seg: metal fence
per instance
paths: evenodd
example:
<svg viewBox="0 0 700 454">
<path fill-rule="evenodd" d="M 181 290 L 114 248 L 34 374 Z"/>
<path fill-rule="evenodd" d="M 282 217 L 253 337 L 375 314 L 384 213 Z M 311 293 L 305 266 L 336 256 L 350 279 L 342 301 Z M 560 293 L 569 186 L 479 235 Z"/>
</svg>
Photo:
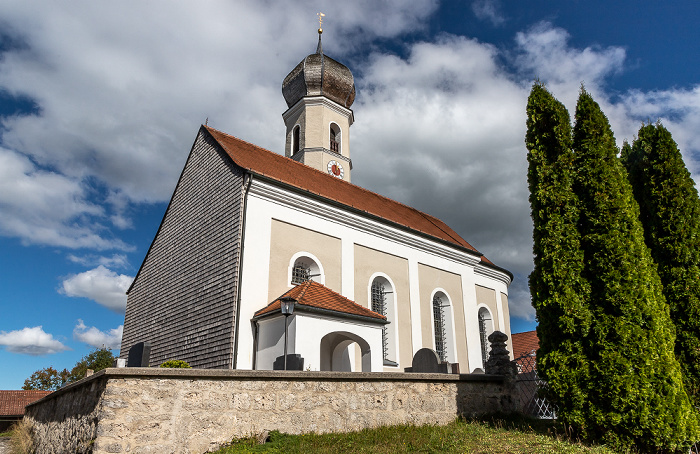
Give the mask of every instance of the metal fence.
<svg viewBox="0 0 700 454">
<path fill-rule="evenodd" d="M 551 403 L 543 396 L 547 386 L 546 382 L 540 379 L 537 373 L 537 368 L 536 357 L 534 352 L 517 358 L 513 362 L 518 366 L 518 374 L 516 378 L 516 388 L 520 402 L 520 406 L 525 414 L 539 419 L 556 419 L 557 412 L 557 408 L 555 404 Z M 700 441 L 690 448 L 689 454 L 700 454 Z"/>
<path fill-rule="evenodd" d="M 537 373 L 537 368 L 536 357 L 533 353 L 524 355 L 514 360 L 518 368 L 518 374 L 516 378 L 516 388 L 520 402 L 520 407 L 526 415 L 541 419 L 556 419 L 557 410 L 556 405 L 551 404 L 544 396 L 547 383 L 540 379 Z"/>
</svg>

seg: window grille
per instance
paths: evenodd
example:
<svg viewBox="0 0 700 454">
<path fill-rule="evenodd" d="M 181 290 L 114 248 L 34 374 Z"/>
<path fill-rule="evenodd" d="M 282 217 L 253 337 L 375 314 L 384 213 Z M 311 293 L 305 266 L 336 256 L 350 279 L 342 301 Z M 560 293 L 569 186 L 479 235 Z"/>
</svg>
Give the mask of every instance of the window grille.
<svg viewBox="0 0 700 454">
<path fill-rule="evenodd" d="M 446 333 L 445 328 L 445 315 L 441 297 L 436 295 L 433 300 L 434 329 L 435 333 L 435 348 L 438 355 L 442 361 L 446 361 L 447 355 Z"/>
<path fill-rule="evenodd" d="M 375 280 L 372 284 L 371 290 L 372 308 L 373 311 L 385 316 L 387 315 L 386 300 L 386 294 L 385 287 L 382 283 Z M 387 327 L 385 324 L 382 328 L 383 357 L 386 361 L 388 358 L 388 338 Z"/>
<path fill-rule="evenodd" d="M 489 348 L 488 335 L 486 325 L 486 321 L 484 312 L 480 311 L 478 315 L 479 330 L 481 345 L 482 361 L 482 365 L 485 369 L 485 365 L 488 359 L 488 346 Z"/>
<path fill-rule="evenodd" d="M 310 280 L 311 277 L 310 270 L 311 269 L 302 263 L 298 263 L 293 266 L 292 272 L 292 276 L 291 281 L 292 285 L 297 285 L 301 284 Z"/>
</svg>

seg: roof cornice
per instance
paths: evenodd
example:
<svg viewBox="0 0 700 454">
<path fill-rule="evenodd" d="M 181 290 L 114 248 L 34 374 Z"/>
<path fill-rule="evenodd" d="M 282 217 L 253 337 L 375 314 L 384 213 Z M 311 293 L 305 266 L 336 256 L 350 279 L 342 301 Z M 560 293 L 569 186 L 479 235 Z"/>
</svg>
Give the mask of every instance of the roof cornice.
<svg viewBox="0 0 700 454">
<path fill-rule="evenodd" d="M 458 263 L 473 267 L 479 264 L 481 255 L 434 237 L 371 214 L 323 197 L 300 188 L 258 175 L 253 172 L 254 177 L 251 185 L 249 194 L 283 206 L 307 213 L 331 222 L 337 223 L 349 228 L 385 238 L 431 254 L 437 253 Z"/>
<path fill-rule="evenodd" d="M 385 325 L 391 323 L 387 320 L 339 311 L 311 306 L 298 303 L 295 307 L 295 314 L 298 312 L 307 312 L 312 314 L 316 314 L 335 319 L 339 318 L 360 321 L 364 323 L 370 323 L 380 325 Z M 253 316 L 250 321 L 255 321 L 282 315 L 280 310 L 276 310 L 259 315 Z"/>
<path fill-rule="evenodd" d="M 485 277 L 491 278 L 502 281 L 506 286 L 509 286 L 513 279 L 513 275 L 506 270 L 496 265 L 486 264 L 482 262 L 475 266 L 475 274 Z"/>
<path fill-rule="evenodd" d="M 285 124 L 290 117 L 296 116 L 305 108 L 311 106 L 324 106 L 335 112 L 348 118 L 350 127 L 354 122 L 354 114 L 352 109 L 346 108 L 324 96 L 308 96 L 302 98 L 285 112 L 282 114 Z"/>
</svg>

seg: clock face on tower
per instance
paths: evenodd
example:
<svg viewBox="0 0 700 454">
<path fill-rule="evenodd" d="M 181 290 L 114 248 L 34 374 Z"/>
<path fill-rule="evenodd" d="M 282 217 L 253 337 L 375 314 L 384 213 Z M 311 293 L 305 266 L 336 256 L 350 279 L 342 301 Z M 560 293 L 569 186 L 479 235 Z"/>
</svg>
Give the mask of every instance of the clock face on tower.
<svg viewBox="0 0 700 454">
<path fill-rule="evenodd" d="M 329 174 L 337 178 L 342 179 L 344 175 L 344 171 L 342 165 L 338 162 L 334 160 L 332 160 L 328 162 L 327 169 Z"/>
</svg>

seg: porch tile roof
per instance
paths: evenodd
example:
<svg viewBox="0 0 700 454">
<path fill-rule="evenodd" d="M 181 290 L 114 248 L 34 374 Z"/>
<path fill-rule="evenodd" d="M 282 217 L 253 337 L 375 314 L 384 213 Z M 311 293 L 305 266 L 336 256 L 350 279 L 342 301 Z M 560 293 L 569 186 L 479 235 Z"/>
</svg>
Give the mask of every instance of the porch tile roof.
<svg viewBox="0 0 700 454">
<path fill-rule="evenodd" d="M 482 263 L 500 269 L 486 258 L 444 222 L 434 217 L 408 206 L 317 170 L 286 157 L 259 147 L 205 125 L 201 127 L 207 131 L 237 165 L 255 174 L 269 178 L 389 221 L 407 228 L 433 237 L 481 256 Z"/>
<path fill-rule="evenodd" d="M 40 399 L 45 396 L 51 393 L 51 391 L 31 390 L 0 390 L 0 416 L 19 416 L 24 414 L 25 406 Z"/>
<path fill-rule="evenodd" d="M 296 300 L 298 305 L 348 314 L 382 320 L 386 320 L 386 317 L 360 305 L 321 284 L 312 281 L 308 281 L 294 287 L 254 314 L 255 318 L 281 310 L 280 304 L 280 299 L 284 297 L 290 297 Z"/>
</svg>

